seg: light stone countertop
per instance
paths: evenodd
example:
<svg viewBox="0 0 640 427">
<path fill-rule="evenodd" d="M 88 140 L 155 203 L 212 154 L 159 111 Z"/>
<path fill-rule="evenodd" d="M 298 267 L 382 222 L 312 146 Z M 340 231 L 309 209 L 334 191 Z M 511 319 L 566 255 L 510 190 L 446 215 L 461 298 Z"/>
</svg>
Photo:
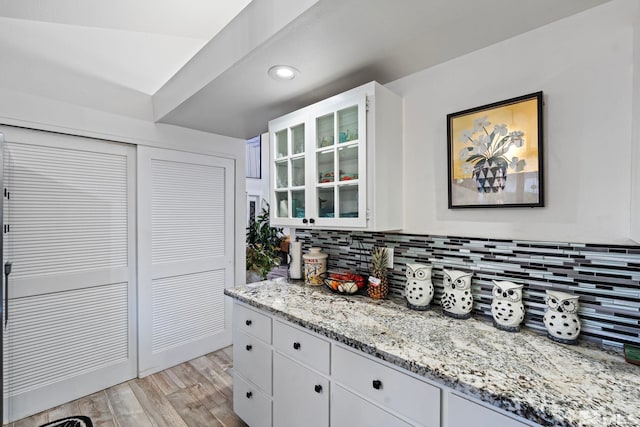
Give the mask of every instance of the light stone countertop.
<svg viewBox="0 0 640 427">
<path fill-rule="evenodd" d="M 438 306 L 426 312 L 411 311 L 403 305 L 401 300 L 373 300 L 363 295 L 341 295 L 333 293 L 324 287 L 311 287 L 279 280 L 271 280 L 241 287 L 225 289 L 226 295 L 429 379 L 545 426 L 587 426 L 591 427 L 618 426 L 640 427 L 640 367 L 626 363 L 621 353 L 603 350 L 589 345 L 568 346 L 551 341 L 543 335 L 526 330 L 516 333 L 500 331 L 484 320 L 473 319 L 459 320 L 443 316 Z"/>
</svg>

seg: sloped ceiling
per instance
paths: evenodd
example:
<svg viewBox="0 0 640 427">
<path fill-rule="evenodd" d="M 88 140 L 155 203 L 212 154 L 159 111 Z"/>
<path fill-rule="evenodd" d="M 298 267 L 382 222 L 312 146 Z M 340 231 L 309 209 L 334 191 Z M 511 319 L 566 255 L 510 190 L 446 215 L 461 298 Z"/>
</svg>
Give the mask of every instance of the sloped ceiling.
<svg viewBox="0 0 640 427">
<path fill-rule="evenodd" d="M 0 0 L 0 88 L 23 92 L 147 120 L 157 121 L 235 137 L 247 138 L 265 131 L 268 120 L 328 96 L 372 80 L 385 83 L 601 4 L 608 0 L 215 0 L 46 0 Z M 293 65 L 302 71 L 297 78 L 287 83 L 272 81 L 266 74 L 269 66 L 282 63 Z"/>
</svg>

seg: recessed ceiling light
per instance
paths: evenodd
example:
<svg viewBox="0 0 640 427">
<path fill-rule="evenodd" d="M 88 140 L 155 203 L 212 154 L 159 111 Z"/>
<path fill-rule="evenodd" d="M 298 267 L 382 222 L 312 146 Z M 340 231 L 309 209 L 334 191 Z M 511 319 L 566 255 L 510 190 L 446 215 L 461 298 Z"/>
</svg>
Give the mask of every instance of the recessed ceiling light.
<svg viewBox="0 0 640 427">
<path fill-rule="evenodd" d="M 294 79 L 299 72 L 296 68 L 290 66 L 284 65 L 276 65 L 271 67 L 268 71 L 269 76 L 275 80 L 281 81 Z"/>
</svg>

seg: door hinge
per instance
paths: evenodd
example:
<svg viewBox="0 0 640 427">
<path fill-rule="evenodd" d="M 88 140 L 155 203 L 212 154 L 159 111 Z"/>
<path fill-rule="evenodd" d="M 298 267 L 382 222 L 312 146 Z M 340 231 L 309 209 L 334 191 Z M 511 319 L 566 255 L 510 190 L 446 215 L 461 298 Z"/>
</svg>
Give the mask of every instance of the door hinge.
<svg viewBox="0 0 640 427">
<path fill-rule="evenodd" d="M 365 106 L 365 111 L 368 112 L 369 110 L 370 102 L 370 98 L 368 97 L 366 97 Z"/>
</svg>

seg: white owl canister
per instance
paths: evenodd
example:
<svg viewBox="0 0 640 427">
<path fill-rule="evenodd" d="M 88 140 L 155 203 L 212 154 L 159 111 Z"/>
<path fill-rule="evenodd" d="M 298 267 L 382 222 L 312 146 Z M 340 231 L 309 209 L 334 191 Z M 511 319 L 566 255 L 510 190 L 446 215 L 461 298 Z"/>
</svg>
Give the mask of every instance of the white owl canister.
<svg viewBox="0 0 640 427">
<path fill-rule="evenodd" d="M 324 284 L 322 275 L 327 271 L 327 259 L 328 255 L 322 252 L 321 253 L 321 248 L 315 247 L 310 247 L 308 253 L 303 255 L 304 265 L 304 276 L 305 284 L 315 286 Z"/>
<path fill-rule="evenodd" d="M 520 325 L 524 319 L 525 313 L 524 306 L 522 300 L 522 291 L 523 285 L 516 284 L 509 281 L 497 281 L 493 280 L 494 285 L 492 293 L 493 299 L 491 306 L 491 310 L 494 326 L 499 329 L 510 332 L 520 332 Z"/>
<path fill-rule="evenodd" d="M 451 317 L 461 319 L 466 319 L 471 317 L 471 313 L 473 306 L 473 298 L 471 290 L 471 279 L 473 273 L 456 270 L 451 270 L 443 269 L 444 278 L 443 282 L 444 290 L 441 300 L 441 304 L 444 314 Z"/>
<path fill-rule="evenodd" d="M 428 309 L 434 295 L 434 286 L 431 280 L 432 271 L 432 267 L 427 265 L 414 263 L 415 264 L 406 264 L 406 273 L 407 281 L 405 287 L 405 297 L 408 307 L 415 310 L 423 311 Z"/>
<path fill-rule="evenodd" d="M 543 319 L 547 331 L 547 335 L 550 339 L 563 344 L 577 344 L 581 328 L 580 320 L 577 313 L 579 306 L 578 300 L 579 296 L 553 290 L 546 290 L 547 295 L 545 301 L 548 307 Z"/>
</svg>

